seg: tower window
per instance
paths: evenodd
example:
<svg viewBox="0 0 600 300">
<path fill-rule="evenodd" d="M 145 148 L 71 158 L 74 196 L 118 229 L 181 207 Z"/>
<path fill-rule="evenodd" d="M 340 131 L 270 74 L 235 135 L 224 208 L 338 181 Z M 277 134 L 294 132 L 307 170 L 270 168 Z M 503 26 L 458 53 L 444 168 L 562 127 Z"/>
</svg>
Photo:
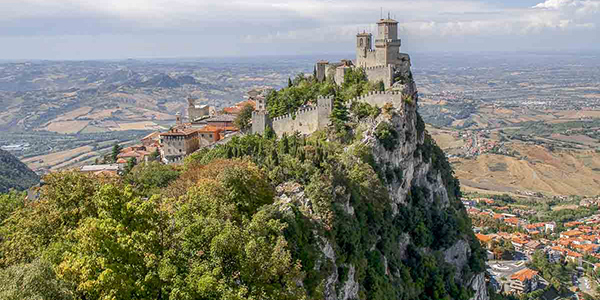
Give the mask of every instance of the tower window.
<svg viewBox="0 0 600 300">
<path fill-rule="evenodd" d="M 362 48 L 363 45 L 363 39 L 360 39 L 359 43 Z"/>
</svg>

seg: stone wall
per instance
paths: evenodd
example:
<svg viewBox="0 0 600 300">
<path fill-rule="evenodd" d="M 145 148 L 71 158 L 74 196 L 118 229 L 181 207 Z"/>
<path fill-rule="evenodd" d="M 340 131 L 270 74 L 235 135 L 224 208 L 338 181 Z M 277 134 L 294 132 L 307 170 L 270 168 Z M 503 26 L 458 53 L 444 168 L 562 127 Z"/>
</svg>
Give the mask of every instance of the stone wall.
<svg viewBox="0 0 600 300">
<path fill-rule="evenodd" d="M 263 134 L 264 134 L 266 128 L 270 125 L 269 121 L 268 112 L 263 110 L 264 111 L 253 111 L 252 116 L 252 133 Z"/>
<path fill-rule="evenodd" d="M 366 67 L 373 66 L 377 65 L 377 54 L 376 50 L 372 49 L 366 49 L 364 53 L 364 55 L 358 54 L 357 55 L 357 61 L 356 65 L 359 67 Z"/>
<path fill-rule="evenodd" d="M 365 71 L 369 81 L 375 82 L 382 81 L 384 82 L 386 88 L 390 88 L 393 84 L 393 80 L 394 68 L 391 64 L 387 66 L 383 66 L 365 67 Z"/>
<path fill-rule="evenodd" d="M 374 91 L 376 92 L 371 92 L 366 95 L 355 98 L 348 102 L 348 106 L 353 102 L 360 102 L 367 103 L 372 106 L 380 107 L 381 108 L 387 103 L 391 103 L 395 108 L 399 108 L 403 104 L 402 97 L 403 93 L 398 91 L 388 92 L 384 92 Z"/>
<path fill-rule="evenodd" d="M 319 129 L 319 107 L 310 107 L 296 112 L 295 116 L 291 114 L 284 115 L 279 117 L 273 118 L 272 123 L 273 129 L 277 136 L 281 136 L 284 132 L 290 134 L 297 131 L 301 134 L 310 134 L 314 132 Z"/>
</svg>

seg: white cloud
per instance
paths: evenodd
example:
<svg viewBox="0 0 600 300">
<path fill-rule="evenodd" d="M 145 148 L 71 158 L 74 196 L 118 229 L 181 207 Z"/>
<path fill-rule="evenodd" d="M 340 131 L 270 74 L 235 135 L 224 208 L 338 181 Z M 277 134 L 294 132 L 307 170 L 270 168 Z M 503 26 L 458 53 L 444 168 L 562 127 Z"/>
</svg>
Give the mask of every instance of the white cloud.
<svg viewBox="0 0 600 300">
<path fill-rule="evenodd" d="M 256 44 L 256 49 L 271 43 L 287 54 L 301 47 L 311 48 L 306 44 L 352 43 L 356 31 L 366 29 L 375 32 L 374 22 L 379 18 L 382 7 L 401 23 L 401 35 L 417 43 L 436 45 L 452 42 L 459 48 L 461 42 L 473 42 L 479 45 L 489 44 L 510 49 L 511 45 L 496 40 L 517 39 L 532 43 L 537 39 L 552 41 L 558 46 L 564 46 L 564 42 L 550 38 L 554 34 L 570 33 L 571 45 L 586 45 L 599 39 L 597 29 L 600 24 L 600 0 L 542 0 L 535 6 L 513 6 L 501 6 L 485 0 L 424 0 L 418 1 L 394 0 L 148 0 L 0 0 L 0 37 L 27 37 L 30 42 L 36 37 L 63 36 L 102 36 L 102 41 L 109 41 L 111 36 L 119 36 L 119 42 L 127 35 L 141 37 L 134 40 L 143 40 L 142 36 L 180 36 L 183 44 L 192 39 L 197 39 L 205 44 L 210 43 L 212 47 L 203 47 L 219 52 L 243 42 L 245 47 Z M 18 45 L 12 45 L 14 53 L 18 53 Z"/>
</svg>

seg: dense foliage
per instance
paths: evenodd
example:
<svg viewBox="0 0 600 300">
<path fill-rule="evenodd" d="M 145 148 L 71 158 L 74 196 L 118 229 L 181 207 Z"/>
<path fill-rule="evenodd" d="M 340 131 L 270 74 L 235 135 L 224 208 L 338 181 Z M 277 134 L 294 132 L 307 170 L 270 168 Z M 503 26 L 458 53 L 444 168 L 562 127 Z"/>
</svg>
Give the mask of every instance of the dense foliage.
<svg viewBox="0 0 600 300">
<path fill-rule="evenodd" d="M 307 76 L 300 74 L 290 81 L 288 87 L 270 93 L 267 98 L 267 109 L 271 117 L 275 117 L 287 114 L 292 114 L 300 107 L 315 101 L 320 96 L 332 96 L 338 102 L 345 102 L 359 96 L 364 95 L 371 91 L 383 91 L 384 87 L 383 82 L 369 82 L 363 68 L 351 69 L 345 74 L 343 85 L 339 86 L 334 83 L 332 77 L 322 82 L 318 82 L 314 76 Z"/>
<path fill-rule="evenodd" d="M 24 190 L 39 183 L 39 176 L 18 159 L 10 153 L 0 149 L 0 193 L 5 193 L 12 189 L 19 190 Z"/>
<path fill-rule="evenodd" d="M 0 198 L 7 205 L 0 213 L 0 295 L 7 299 L 33 298 L 48 299 L 323 299 L 332 274 L 337 274 L 338 297 L 348 281 L 357 282 L 359 299 L 468 299 L 473 294 L 464 284 L 472 275 L 483 271 L 483 252 L 474 237 L 460 198 L 459 185 L 444 154 L 417 123 L 417 134 L 425 138 L 414 154 L 432 165 L 426 179 L 432 183 L 440 177 L 447 189 L 449 203 L 442 204 L 441 194 L 413 184 L 405 204 L 391 203 L 385 180 L 402 180 L 402 169 L 378 165 L 369 146 L 353 139 L 338 139 L 340 127 L 364 118 L 380 116 L 381 110 L 366 105 L 346 107 L 338 104 L 333 128 L 309 136 L 283 135 L 277 140 L 272 133 L 234 137 L 229 143 L 200 151 L 188 157 L 183 166 L 175 168 L 154 162 L 135 165 L 122 178 L 96 177 L 73 172 L 54 173 L 47 176 L 39 200 L 29 201 L 16 192 Z M 472 249 L 468 264 L 460 271 L 445 261 L 444 251 L 461 239 L 466 239 Z M 359 86 L 367 85 L 362 71 L 348 73 L 345 85 L 335 96 L 362 91 Z M 286 94 L 303 85 L 306 79 L 302 76 L 290 82 Z M 380 142 L 401 136 L 379 136 Z M 307 89 L 329 84 L 312 82 Z"/>
</svg>

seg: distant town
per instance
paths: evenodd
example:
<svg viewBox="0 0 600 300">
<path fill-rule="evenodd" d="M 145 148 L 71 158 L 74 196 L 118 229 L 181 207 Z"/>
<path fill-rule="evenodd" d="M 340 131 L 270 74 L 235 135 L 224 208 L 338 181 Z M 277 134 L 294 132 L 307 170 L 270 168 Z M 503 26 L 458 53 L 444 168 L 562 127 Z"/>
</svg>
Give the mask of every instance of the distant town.
<svg viewBox="0 0 600 300">
<path fill-rule="evenodd" d="M 600 213 L 597 209 L 600 205 L 600 197 L 580 199 L 579 203 L 580 211 L 586 216 L 570 221 L 562 221 L 560 216 L 557 221 L 540 221 L 536 216 L 538 211 L 516 203 L 507 195 L 491 197 L 466 197 L 462 200 L 472 221 L 477 238 L 487 253 L 487 275 L 492 287 L 498 293 L 522 295 L 544 289 L 546 294 L 543 299 L 554 299 L 560 296 L 570 295 L 582 299 L 587 295 L 598 295 L 600 272 Z M 569 213 L 568 218 L 575 215 Z"/>
</svg>

